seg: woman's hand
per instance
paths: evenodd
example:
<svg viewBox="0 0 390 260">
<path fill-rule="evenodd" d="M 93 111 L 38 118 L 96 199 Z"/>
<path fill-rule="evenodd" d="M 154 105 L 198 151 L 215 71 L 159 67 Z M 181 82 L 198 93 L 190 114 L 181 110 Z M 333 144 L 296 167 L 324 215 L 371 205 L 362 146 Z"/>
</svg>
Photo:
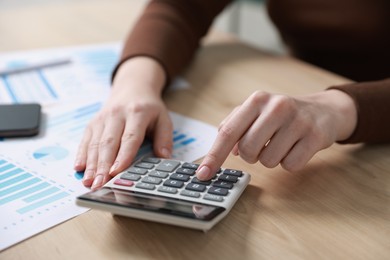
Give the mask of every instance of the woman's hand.
<svg viewBox="0 0 390 260">
<path fill-rule="evenodd" d="M 111 178 L 129 166 L 135 157 L 146 135 L 150 136 L 153 140 L 153 148 L 156 155 L 162 157 L 170 157 L 172 149 L 172 137 L 173 127 L 167 110 L 161 98 L 161 94 L 165 81 L 165 74 L 160 64 L 150 58 L 144 57 L 135 57 L 122 64 L 117 72 L 109 98 L 102 109 L 88 125 L 78 150 L 74 168 L 78 171 L 84 171 L 83 185 L 95 189 L 99 188 Z"/>
<path fill-rule="evenodd" d="M 242 105 L 238 107 L 221 123 L 217 137 L 211 149 L 202 162 L 196 176 L 201 180 L 211 179 L 225 160 L 231 151 L 249 163 L 259 162 L 268 167 L 274 167 L 279 164 L 288 171 L 296 171 L 302 169 L 315 153 L 331 145 L 336 141 L 343 140 L 349 137 L 354 131 L 357 121 L 357 112 L 354 102 L 350 96 L 338 90 L 329 90 L 299 97 L 271 94 L 258 91 L 251 95 Z"/>
</svg>

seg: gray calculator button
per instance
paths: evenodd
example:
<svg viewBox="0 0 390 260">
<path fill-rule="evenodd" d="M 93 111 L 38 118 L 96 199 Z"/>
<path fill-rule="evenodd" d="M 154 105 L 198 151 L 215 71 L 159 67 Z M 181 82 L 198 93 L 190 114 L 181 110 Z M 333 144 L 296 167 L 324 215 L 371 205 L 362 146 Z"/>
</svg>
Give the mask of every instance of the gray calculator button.
<svg viewBox="0 0 390 260">
<path fill-rule="evenodd" d="M 194 170 L 198 169 L 199 165 L 200 164 L 185 163 L 183 163 L 182 167 L 185 168 L 194 169 Z"/>
<path fill-rule="evenodd" d="M 210 185 L 211 183 L 210 179 L 209 181 L 201 181 L 195 177 L 193 178 L 192 178 L 191 182 L 194 183 L 206 185 Z"/>
<path fill-rule="evenodd" d="M 161 178 L 166 178 L 169 174 L 166 172 L 151 170 L 153 171 L 149 172 L 149 176 Z"/>
<path fill-rule="evenodd" d="M 205 196 L 203 198 L 207 200 L 217 201 L 218 202 L 222 202 L 224 198 L 221 196 L 210 194 L 205 194 Z"/>
<path fill-rule="evenodd" d="M 219 176 L 218 179 L 218 180 L 230 182 L 235 182 L 233 183 L 237 182 L 238 178 L 239 177 L 231 175 L 223 174 Z"/>
<path fill-rule="evenodd" d="M 242 171 L 230 169 L 225 169 L 223 172 L 223 174 L 231 175 L 239 177 L 243 176 L 242 175 Z"/>
<path fill-rule="evenodd" d="M 227 189 L 216 187 L 210 187 L 207 192 L 211 194 L 225 196 L 228 194 L 229 190 Z"/>
<path fill-rule="evenodd" d="M 154 164 L 145 162 L 141 162 L 136 164 L 135 163 L 135 167 L 145 168 L 146 169 L 152 169 L 154 166 Z"/>
<path fill-rule="evenodd" d="M 160 171 L 171 172 L 175 170 L 180 164 L 180 162 L 176 161 L 169 160 L 165 160 L 159 164 L 156 169 L 156 170 Z"/>
<path fill-rule="evenodd" d="M 138 188 L 144 189 L 151 190 L 155 189 L 155 185 L 147 183 L 139 182 L 141 183 L 137 183 L 135 187 Z"/>
<path fill-rule="evenodd" d="M 124 173 L 120 176 L 121 179 L 125 179 L 134 181 L 138 181 L 141 177 L 140 175 L 126 172 Z"/>
<path fill-rule="evenodd" d="M 182 181 L 186 182 L 187 181 L 191 178 L 190 177 L 189 175 L 183 174 L 173 173 L 170 177 L 170 179 Z"/>
<path fill-rule="evenodd" d="M 165 181 L 163 185 L 166 186 L 178 188 L 181 188 L 184 184 L 184 182 L 177 180 L 173 180 L 169 179 Z"/>
<path fill-rule="evenodd" d="M 155 164 L 159 163 L 161 160 L 157 158 L 151 157 L 146 157 L 148 158 L 144 158 L 143 157 L 142 162 L 145 162 Z"/>
<path fill-rule="evenodd" d="M 158 189 L 158 191 L 168 193 L 175 194 L 177 193 L 177 189 L 172 187 L 160 186 Z"/>
<path fill-rule="evenodd" d="M 200 197 L 200 193 L 195 191 L 183 190 L 182 190 L 180 194 L 181 195 L 191 197 L 198 198 Z"/>
<path fill-rule="evenodd" d="M 141 181 L 145 183 L 156 184 L 156 185 L 160 184 L 162 180 L 161 178 L 147 176 L 145 177 L 141 180 Z"/>
<path fill-rule="evenodd" d="M 147 173 L 148 171 L 145 169 L 134 167 L 132 167 L 128 169 L 127 172 L 130 173 L 138 174 L 143 175 Z"/>
<path fill-rule="evenodd" d="M 206 188 L 206 186 L 202 184 L 194 183 L 189 183 L 185 188 L 185 189 L 194 191 L 203 192 Z"/>
<path fill-rule="evenodd" d="M 225 181 L 220 180 L 216 180 L 218 181 L 213 182 L 212 186 L 214 187 L 218 187 L 222 188 L 231 189 L 233 187 L 233 183 Z"/>
<path fill-rule="evenodd" d="M 191 175 L 195 174 L 195 170 L 194 169 L 182 168 L 178 168 L 176 171 L 176 173 L 182 174 Z"/>
</svg>

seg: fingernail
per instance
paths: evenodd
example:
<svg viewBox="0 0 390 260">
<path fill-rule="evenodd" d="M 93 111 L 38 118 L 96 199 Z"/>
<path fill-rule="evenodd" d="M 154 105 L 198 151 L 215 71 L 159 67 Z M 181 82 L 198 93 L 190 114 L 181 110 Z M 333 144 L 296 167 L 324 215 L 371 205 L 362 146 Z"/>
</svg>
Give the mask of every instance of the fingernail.
<svg viewBox="0 0 390 260">
<path fill-rule="evenodd" d="M 99 188 L 102 182 L 103 176 L 101 175 L 97 175 L 94 180 L 92 185 L 92 189 L 94 189 Z"/>
<path fill-rule="evenodd" d="M 81 166 L 81 160 L 79 159 L 77 159 L 74 164 L 74 167 L 77 168 Z"/>
<path fill-rule="evenodd" d="M 163 148 L 160 150 L 163 157 L 168 158 L 172 157 L 171 156 L 171 153 L 168 149 L 164 147 L 165 148 Z"/>
<path fill-rule="evenodd" d="M 115 162 L 110 169 L 109 173 L 111 176 L 112 172 L 113 172 L 118 168 L 119 162 L 120 161 L 115 161 Z"/>
<path fill-rule="evenodd" d="M 209 167 L 207 166 L 203 166 L 197 171 L 197 175 L 196 173 L 198 179 L 201 180 L 207 180 L 211 177 L 210 175 L 211 171 Z"/>
<path fill-rule="evenodd" d="M 83 181 L 82 181 L 84 185 L 89 186 L 91 186 L 91 180 L 93 176 L 94 172 L 93 170 L 86 170 L 84 173 Z"/>
</svg>

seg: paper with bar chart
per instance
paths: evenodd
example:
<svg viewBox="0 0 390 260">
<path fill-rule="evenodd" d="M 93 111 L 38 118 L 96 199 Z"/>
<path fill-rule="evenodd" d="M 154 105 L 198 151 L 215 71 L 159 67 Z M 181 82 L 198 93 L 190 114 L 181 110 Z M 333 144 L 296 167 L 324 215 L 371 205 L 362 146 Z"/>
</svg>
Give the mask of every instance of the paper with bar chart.
<svg viewBox="0 0 390 260">
<path fill-rule="evenodd" d="M 70 101 L 78 98 L 93 97 L 99 98 L 105 97 L 109 89 L 111 73 L 119 57 L 120 48 L 120 44 L 116 43 L 72 47 L 57 49 L 51 49 L 10 53 L 0 53 L 0 71 L 6 69 L 16 69 L 54 61 L 68 61 L 60 65 L 45 67 L 25 72 L 6 75 L 0 75 L 0 104 L 5 103 L 15 103 L 38 102 L 42 105 L 57 103 L 61 101 Z"/>
<path fill-rule="evenodd" d="M 105 99 L 110 88 L 111 77 L 111 73 L 118 61 L 121 48 L 121 43 L 108 43 L 106 44 L 90 45 L 62 48 L 49 49 L 9 53 L 0 53 L 0 71 L 24 68 L 38 64 L 52 63 L 56 65 L 38 68 L 20 73 L 6 74 L 4 75 L 0 73 L 0 104 L 36 102 L 40 103 L 41 105 L 54 104 L 61 102 L 69 102 L 78 99 L 82 100 L 89 99 Z M 179 76 L 178 78 L 174 79 L 169 89 L 180 89 L 189 87 L 189 83 Z"/>
<path fill-rule="evenodd" d="M 73 170 L 73 164 L 77 148 L 87 124 L 101 108 L 109 90 L 111 73 L 119 57 L 120 44 L 116 43 L 82 46 L 14 53 L 0 53 L 0 71 L 53 60 L 69 59 L 69 62 L 54 66 L 41 68 L 14 74 L 0 74 L 0 104 L 38 102 L 43 106 L 42 128 L 39 135 L 33 138 L 4 139 L 0 141 L 0 251 L 10 246 L 88 210 L 75 205 L 75 197 L 89 191 L 80 183 L 84 173 L 78 173 Z M 187 161 L 194 161 L 205 155 L 216 135 L 217 128 L 172 112 L 170 114 L 174 125 L 173 140 L 174 146 L 173 157 Z M 137 157 L 153 153 L 151 141 L 145 141 L 138 153 Z M 169 89 L 189 88 L 189 83 L 179 77 Z"/>
<path fill-rule="evenodd" d="M 0 229 L 1 233 L 0 240 L 0 250 L 8 247 L 33 235 L 86 211 L 86 209 L 77 207 L 74 202 L 76 197 L 88 190 L 81 184 L 82 174 L 74 172 L 72 168 L 78 144 L 85 128 L 89 121 L 101 107 L 101 102 L 93 102 L 89 104 L 56 106 L 52 109 L 47 110 L 44 124 L 45 132 L 39 136 L 28 140 L 3 140 L 0 144 Z M 173 139 L 174 149 L 172 157 L 187 161 L 193 161 L 205 155 L 216 136 L 217 128 L 199 121 L 170 112 L 170 115 L 174 125 Z M 151 142 L 145 142 L 139 151 L 138 156 L 153 154 Z"/>
</svg>

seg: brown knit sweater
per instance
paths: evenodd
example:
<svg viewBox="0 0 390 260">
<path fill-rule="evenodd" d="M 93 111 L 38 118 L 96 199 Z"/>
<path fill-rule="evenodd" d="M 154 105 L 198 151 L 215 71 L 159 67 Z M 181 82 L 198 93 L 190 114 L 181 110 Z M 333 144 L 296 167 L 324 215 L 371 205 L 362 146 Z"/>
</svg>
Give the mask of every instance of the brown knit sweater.
<svg viewBox="0 0 390 260">
<path fill-rule="evenodd" d="M 344 91 L 354 99 L 358 109 L 358 123 L 354 133 L 342 143 L 371 142 L 390 142 L 390 78 L 386 80 L 390 75 L 390 0 L 269 0 L 267 4 L 269 13 L 271 18 L 279 30 L 283 40 L 296 57 L 359 82 L 352 84 L 331 87 Z M 190 61 L 200 43 L 200 39 L 205 36 L 214 19 L 231 1 L 225 0 L 152 0 L 127 39 L 122 53 L 121 62 L 135 56 L 148 56 L 157 60 L 165 69 L 169 79 L 178 74 Z"/>
</svg>

